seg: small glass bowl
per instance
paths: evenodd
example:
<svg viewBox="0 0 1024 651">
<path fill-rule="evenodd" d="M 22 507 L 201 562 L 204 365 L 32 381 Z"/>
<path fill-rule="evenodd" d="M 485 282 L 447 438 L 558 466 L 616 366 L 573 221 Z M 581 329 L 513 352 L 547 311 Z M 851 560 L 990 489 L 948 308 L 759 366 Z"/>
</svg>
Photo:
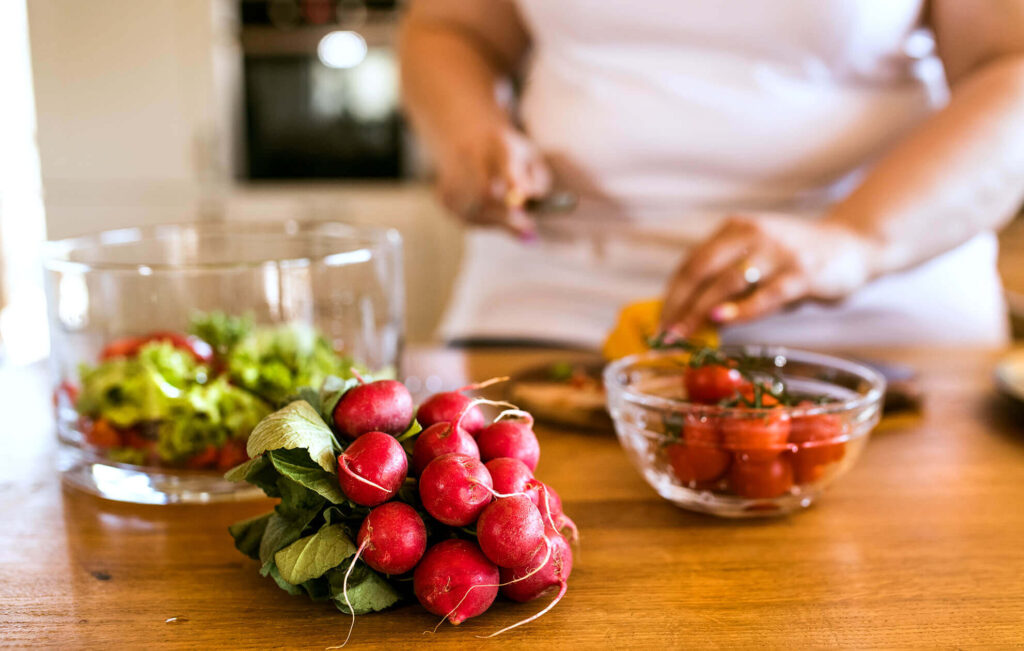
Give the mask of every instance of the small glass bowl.
<svg viewBox="0 0 1024 651">
<path fill-rule="evenodd" d="M 608 405 L 621 445 L 640 474 L 661 496 L 683 508 L 730 518 L 760 517 L 785 514 L 810 505 L 827 486 L 851 469 L 879 420 L 886 381 L 880 374 L 866 366 L 832 356 L 777 347 L 747 346 L 722 348 L 727 355 L 744 355 L 757 380 L 781 380 L 791 395 L 824 398 L 826 402 L 769 408 L 724 407 L 687 402 L 684 381 L 687 355 L 678 351 L 653 351 L 620 359 L 608 365 L 604 374 Z"/>
<path fill-rule="evenodd" d="M 372 373 L 397 374 L 404 336 L 404 292 L 401 238 L 395 230 L 322 222 L 283 221 L 274 223 L 210 222 L 123 229 L 47 243 L 44 257 L 60 468 L 67 483 L 110 499 L 146 503 L 201 502 L 246 497 L 246 485 L 224 481 L 224 469 L 245 459 L 245 441 L 253 424 L 282 403 L 295 385 L 358 366 Z M 219 324 L 240 319 L 238 332 L 248 332 L 244 376 L 235 373 L 226 355 L 185 335 L 193 319 L 218 315 Z M 164 369 L 186 368 L 176 385 L 167 383 Z M 85 374 L 94 379 L 101 389 L 83 392 Z M 143 349 L 155 341 L 172 349 Z M 196 362 L 182 361 L 185 349 Z"/>
</svg>

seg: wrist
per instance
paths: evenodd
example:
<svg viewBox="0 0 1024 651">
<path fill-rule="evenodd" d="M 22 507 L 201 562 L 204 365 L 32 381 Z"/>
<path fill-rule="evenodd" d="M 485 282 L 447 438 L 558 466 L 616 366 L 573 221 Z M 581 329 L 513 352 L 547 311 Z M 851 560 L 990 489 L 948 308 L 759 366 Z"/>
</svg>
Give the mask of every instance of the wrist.
<svg viewBox="0 0 1024 651">
<path fill-rule="evenodd" d="M 891 257 L 884 237 L 838 211 L 829 214 L 821 220 L 820 224 L 843 241 L 841 256 L 843 263 L 851 265 L 853 272 L 860 276 L 865 283 L 891 271 L 887 260 Z"/>
</svg>

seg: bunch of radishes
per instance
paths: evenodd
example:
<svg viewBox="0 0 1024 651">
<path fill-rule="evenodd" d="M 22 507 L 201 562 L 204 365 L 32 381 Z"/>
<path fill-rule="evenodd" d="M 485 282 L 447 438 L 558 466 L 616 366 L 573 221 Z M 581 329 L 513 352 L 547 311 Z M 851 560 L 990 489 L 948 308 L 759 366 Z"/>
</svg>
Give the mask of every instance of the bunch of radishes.
<svg viewBox="0 0 1024 651">
<path fill-rule="evenodd" d="M 566 592 L 573 555 L 562 531 L 567 529 L 575 540 L 577 528 L 563 512 L 561 501 L 556 492 L 533 476 L 541 452 L 530 415 L 509 405 L 465 396 L 464 391 L 481 388 L 485 383 L 431 396 L 414 414 L 423 430 L 403 443 L 398 438 L 413 420 L 413 401 L 405 385 L 391 379 L 359 384 L 345 392 L 331 413 L 336 431 L 351 442 L 338 458 L 338 479 L 341 489 L 353 503 L 372 508 L 360 526 L 357 537 L 358 557 L 376 571 L 392 576 L 413 571 L 413 590 L 423 608 L 456 624 L 487 611 L 499 592 L 518 603 L 533 600 L 552 590 L 558 590 L 553 602 L 538 614 L 509 628 L 528 622 L 550 610 Z M 479 404 L 509 407 L 488 425 Z M 415 495 L 402 501 L 399 489 L 416 481 Z M 435 543 L 428 548 L 428 528 Z"/>
</svg>

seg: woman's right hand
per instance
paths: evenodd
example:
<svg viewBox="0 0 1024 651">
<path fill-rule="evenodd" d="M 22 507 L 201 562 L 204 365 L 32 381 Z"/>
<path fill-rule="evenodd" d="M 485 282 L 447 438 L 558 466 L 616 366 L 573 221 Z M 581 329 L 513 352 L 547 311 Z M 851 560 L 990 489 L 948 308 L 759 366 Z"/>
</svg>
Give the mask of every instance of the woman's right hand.
<svg viewBox="0 0 1024 651">
<path fill-rule="evenodd" d="M 524 240 L 533 239 L 536 235 L 536 224 L 523 208 L 528 199 L 542 197 L 549 193 L 551 186 L 551 172 L 539 149 L 522 133 L 506 123 L 490 123 L 466 129 L 448 145 L 438 158 L 438 193 L 444 205 L 467 223 L 503 227 Z"/>
</svg>

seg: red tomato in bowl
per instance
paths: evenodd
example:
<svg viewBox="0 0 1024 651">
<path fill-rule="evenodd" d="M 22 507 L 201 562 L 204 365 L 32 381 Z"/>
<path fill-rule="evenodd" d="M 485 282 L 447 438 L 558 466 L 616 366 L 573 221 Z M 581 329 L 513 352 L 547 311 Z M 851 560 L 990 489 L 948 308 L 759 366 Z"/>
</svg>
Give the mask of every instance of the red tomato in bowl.
<svg viewBox="0 0 1024 651">
<path fill-rule="evenodd" d="M 703 404 L 714 404 L 735 395 L 746 382 L 738 370 L 715 364 L 687 368 L 684 375 L 684 382 L 688 398 L 692 402 Z"/>
<path fill-rule="evenodd" d="M 204 469 L 212 467 L 217 463 L 219 450 L 215 445 L 208 445 L 205 449 L 195 454 L 187 459 L 184 464 L 186 468 L 193 469 Z"/>
<path fill-rule="evenodd" d="M 786 450 L 789 437 L 791 424 L 789 414 L 783 410 L 772 410 L 762 413 L 752 412 L 748 415 L 740 414 L 722 418 L 721 425 L 723 447 L 736 452 L 738 457 L 742 456 L 750 460 L 763 461 L 771 460 Z"/>
<path fill-rule="evenodd" d="M 139 350 L 145 342 L 145 339 L 141 337 L 127 337 L 112 341 L 105 346 L 101 352 L 100 357 L 101 361 L 105 361 L 113 358 L 122 357 L 131 357 L 137 354 Z"/>
<path fill-rule="evenodd" d="M 101 352 L 100 359 L 105 360 L 118 357 L 134 357 L 144 345 L 156 341 L 166 342 L 170 343 L 175 347 L 188 352 L 199 362 L 207 363 L 213 359 L 214 352 L 210 344 L 197 337 L 176 332 L 163 331 L 150 334 L 143 337 L 129 337 L 116 340 L 107 344 Z"/>
<path fill-rule="evenodd" d="M 710 481 L 718 478 L 726 471 L 731 461 L 731 454 L 721 448 L 721 436 L 719 418 L 713 415 L 701 415 L 689 413 L 685 416 L 682 434 L 683 442 L 670 444 L 666 448 L 666 454 L 677 478 L 685 484 Z"/>
<path fill-rule="evenodd" d="M 122 445 L 122 433 L 107 420 L 102 417 L 90 423 L 83 423 L 83 430 L 85 441 L 90 445 L 100 448 L 110 448 Z"/>
<path fill-rule="evenodd" d="M 789 491 L 793 484 L 793 468 L 786 456 L 777 456 L 766 461 L 753 459 L 741 455 L 737 455 L 731 467 L 729 477 L 731 488 L 739 496 L 754 499 L 766 499 L 780 496 Z"/>
<path fill-rule="evenodd" d="M 831 442 L 843 435 L 843 420 L 838 414 L 815 414 L 804 416 L 797 416 L 792 419 L 789 440 L 798 446 L 793 458 L 794 475 L 796 482 L 801 484 L 819 480 L 825 473 L 829 465 L 841 461 L 845 452 L 845 444 L 841 442 Z"/>
<path fill-rule="evenodd" d="M 675 475 L 682 483 L 702 482 L 714 480 L 721 476 L 727 469 L 731 461 L 731 455 L 726 451 L 713 447 L 694 446 L 681 443 L 674 443 L 666 446 L 666 454 Z"/>
<path fill-rule="evenodd" d="M 217 469 L 225 472 L 235 466 L 248 460 L 249 458 L 246 449 L 247 441 L 240 439 L 234 439 L 229 441 L 220 449 L 217 461 Z"/>
</svg>

